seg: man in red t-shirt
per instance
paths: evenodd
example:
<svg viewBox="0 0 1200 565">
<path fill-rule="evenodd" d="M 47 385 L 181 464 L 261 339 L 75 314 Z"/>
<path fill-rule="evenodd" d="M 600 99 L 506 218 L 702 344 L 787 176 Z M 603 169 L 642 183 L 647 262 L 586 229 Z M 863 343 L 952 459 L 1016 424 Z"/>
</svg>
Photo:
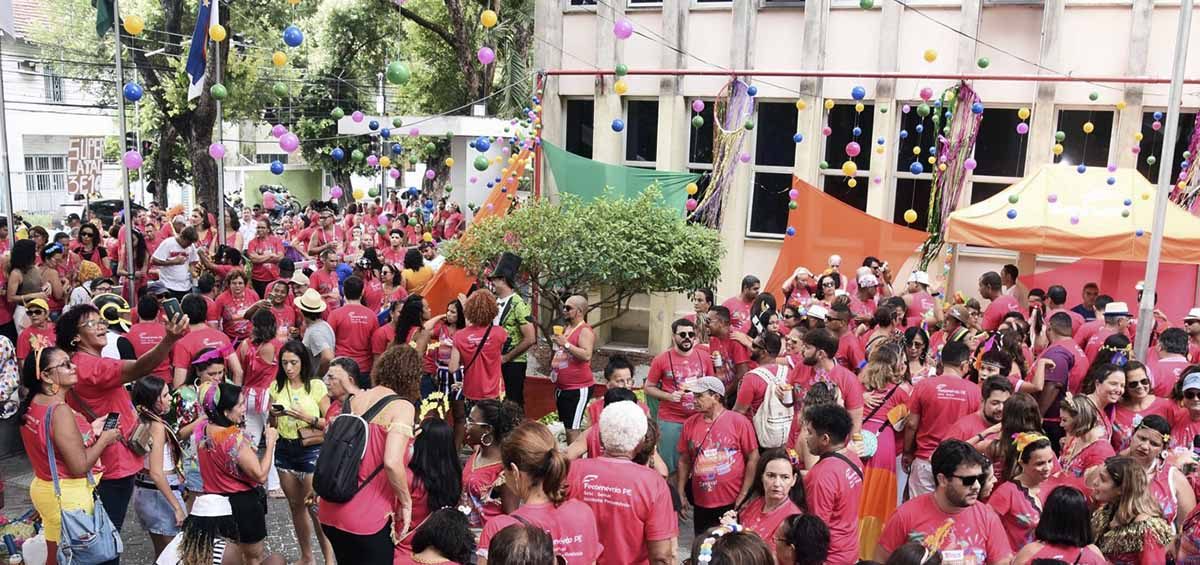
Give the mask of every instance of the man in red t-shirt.
<svg viewBox="0 0 1200 565">
<path fill-rule="evenodd" d="M 567 481 L 571 498 L 582 501 L 591 507 L 598 524 L 604 524 L 599 530 L 600 542 L 604 549 L 597 565 L 646 565 L 674 560 L 671 545 L 678 533 L 678 521 L 669 501 L 670 495 L 668 483 L 651 469 L 633 462 L 632 458 L 644 440 L 648 426 L 646 415 L 634 402 L 615 402 L 603 409 L 598 422 L 592 422 L 598 429 L 605 456 L 572 461 Z"/>
<path fill-rule="evenodd" d="M 940 442 L 947 437 L 950 426 L 964 416 L 978 410 L 980 403 L 979 387 L 964 377 L 970 367 L 970 351 L 963 342 L 953 341 L 946 344 L 942 350 L 943 374 L 922 380 L 913 389 L 908 405 L 910 412 L 905 423 L 903 456 L 902 461 L 905 469 L 911 469 L 908 484 L 910 498 L 934 491 L 935 485 L 929 459 Z"/>
<path fill-rule="evenodd" d="M 785 365 L 780 366 L 777 362 L 782 349 L 782 340 L 776 332 L 765 332 L 754 341 L 753 359 L 758 366 L 744 376 L 736 394 L 736 400 L 733 410 L 742 414 L 752 420 L 765 399 L 770 388 L 767 379 L 777 379 L 781 385 L 788 386 L 789 368 Z M 783 402 L 790 404 L 793 400 L 789 392 Z M 780 387 L 775 390 L 782 391 L 789 389 Z"/>
<path fill-rule="evenodd" d="M 659 400 L 657 418 L 660 436 L 657 450 L 672 474 L 676 471 L 678 452 L 675 448 L 684 423 L 695 412 L 695 396 L 686 388 L 701 377 L 714 375 L 711 358 L 694 347 L 698 342 L 697 329 L 692 321 L 682 318 L 672 322 L 672 333 L 673 347 L 652 359 L 644 387 L 645 395 Z"/>
<path fill-rule="evenodd" d="M 1047 318 L 1058 312 L 1062 312 L 1068 315 L 1071 319 L 1072 331 L 1072 335 L 1079 330 L 1086 321 L 1082 315 L 1077 312 L 1066 308 L 1067 294 L 1065 287 L 1058 285 L 1051 285 L 1046 292 L 1047 310 L 1045 316 Z"/>
<path fill-rule="evenodd" d="M 936 490 L 909 500 L 899 507 L 886 522 L 875 551 L 875 561 L 886 562 L 889 556 L 903 545 L 913 539 L 923 540 L 930 551 L 939 551 L 945 563 L 1005 563 L 1012 554 L 1005 528 L 993 508 L 978 501 L 991 489 L 992 473 L 986 458 L 968 444 L 958 440 L 946 440 L 931 455 L 932 472 L 936 483 Z"/>
<path fill-rule="evenodd" d="M 826 327 L 839 341 L 839 347 L 834 359 L 838 365 L 857 373 L 865 363 L 866 355 L 862 343 L 849 329 L 849 321 L 852 315 L 851 311 L 845 304 L 835 303 L 825 315 Z"/>
<path fill-rule="evenodd" d="M 144 356 L 164 339 L 165 333 L 165 328 L 162 323 L 157 320 L 159 311 L 159 303 L 153 295 L 145 294 L 138 300 L 137 311 L 139 322 L 132 325 L 126 333 L 126 337 L 130 342 L 137 357 L 140 358 Z M 163 361 L 151 374 L 166 382 L 171 382 L 171 363 L 169 358 Z"/>
<path fill-rule="evenodd" d="M 361 300 L 364 284 L 362 279 L 356 276 L 347 277 L 342 286 L 347 303 L 333 312 L 328 320 L 336 338 L 335 355 L 348 357 L 357 362 L 361 370 L 369 374 L 373 364 L 371 352 L 371 336 L 378 327 L 378 321 L 374 312 L 362 305 Z"/>
<path fill-rule="evenodd" d="M 750 311 L 761 287 L 760 279 L 750 274 L 742 278 L 740 294 L 728 299 L 722 304 L 730 312 L 732 331 L 748 333 L 752 324 L 751 317 L 759 313 Z"/>
<path fill-rule="evenodd" d="M 1089 364 L 1094 361 L 1105 341 L 1110 336 L 1120 333 L 1124 334 L 1130 323 L 1130 314 L 1127 304 L 1123 302 L 1111 302 L 1104 308 L 1104 326 L 1100 327 L 1088 340 L 1084 348 Z"/>
<path fill-rule="evenodd" d="M 1169 328 L 1160 333 L 1157 347 L 1159 351 L 1157 357 L 1153 354 L 1148 355 L 1147 364 L 1153 388 L 1153 395 L 1165 398 L 1170 397 L 1171 392 L 1183 371 L 1190 363 L 1187 357 L 1188 349 L 1188 338 L 1184 330 L 1177 328 Z"/>
<path fill-rule="evenodd" d="M 713 306 L 706 315 L 709 334 L 709 348 L 715 375 L 732 391 L 737 390 L 737 384 L 748 369 L 750 357 L 750 352 L 744 345 L 732 339 L 731 332 L 733 331 L 731 314 L 729 309 L 723 306 Z"/>
<path fill-rule="evenodd" d="M 211 348 L 222 350 L 222 354 L 226 367 L 233 382 L 240 385 L 242 381 L 243 369 L 229 339 L 224 333 L 209 326 L 204 320 L 207 307 L 202 297 L 192 294 L 184 298 L 181 304 L 181 310 L 188 318 L 190 326 L 187 335 L 180 339 L 171 352 L 171 360 L 174 368 L 172 388 L 177 389 L 185 384 L 189 367 L 196 354 L 202 349 Z"/>
<path fill-rule="evenodd" d="M 1013 296 L 1004 294 L 1002 290 L 1002 282 L 999 274 L 993 271 L 988 271 L 979 278 L 979 293 L 983 299 L 991 301 L 983 315 L 981 329 L 992 332 L 998 328 L 1004 317 L 1008 312 L 1021 309 L 1019 303 Z"/>
<path fill-rule="evenodd" d="M 679 453 L 676 487 L 683 505 L 694 504 L 693 521 L 694 534 L 698 536 L 708 529 L 719 524 L 721 517 L 746 498 L 753 483 L 758 460 L 758 445 L 753 424 L 742 415 L 724 408 L 725 387 L 716 377 L 703 377 L 691 384 L 691 391 L 695 394 L 697 410 L 685 423 L 676 447 Z M 693 495 L 689 503 L 687 494 L 689 488 Z"/>
<path fill-rule="evenodd" d="M 946 435 L 947 438 L 965 441 L 977 447 L 981 452 L 999 437 L 1001 419 L 1005 403 L 1014 392 L 1012 383 L 1005 377 L 996 376 L 985 379 L 980 387 L 982 401 L 978 411 L 965 415 L 952 424 Z"/>
<path fill-rule="evenodd" d="M 794 386 L 793 393 L 794 399 L 803 399 L 809 388 L 816 382 L 828 382 L 835 386 L 853 422 L 852 434 L 858 434 L 861 429 L 864 402 L 862 385 L 855 374 L 835 363 L 834 359 L 838 346 L 838 340 L 826 329 L 814 329 L 805 334 L 801 348 L 802 364 L 794 370 L 790 376 L 790 381 Z M 796 409 L 802 409 L 801 402 L 795 402 Z"/>
<path fill-rule="evenodd" d="M 283 242 L 277 237 L 270 234 L 270 226 L 265 221 L 256 225 L 256 236 L 247 243 L 246 252 L 247 258 L 252 265 L 252 285 L 258 296 L 265 296 L 268 283 L 278 278 L 279 274 L 278 262 L 284 257 L 284 249 Z"/>
<path fill-rule="evenodd" d="M 397 229 L 391 229 L 388 238 L 389 246 L 381 250 L 380 256 L 385 264 L 396 266 L 402 266 L 407 249 L 404 245 L 404 234 L 403 230 Z"/>
<path fill-rule="evenodd" d="M 309 278 L 309 287 L 316 290 L 322 297 L 326 304 L 326 320 L 329 314 L 341 304 L 341 295 L 339 289 L 339 279 L 336 271 L 337 265 L 337 252 L 329 248 L 320 254 L 321 264 L 319 269 L 314 271 Z"/>
<path fill-rule="evenodd" d="M 847 448 L 852 424 L 849 413 L 837 404 L 813 405 L 806 409 L 804 415 L 806 447 L 811 454 L 818 456 L 819 460 L 804 477 L 805 496 L 810 513 L 822 519 L 829 528 L 829 552 L 825 563 L 837 565 L 852 565 L 858 562 L 858 509 L 863 487 L 863 465 L 854 450 Z"/>
</svg>

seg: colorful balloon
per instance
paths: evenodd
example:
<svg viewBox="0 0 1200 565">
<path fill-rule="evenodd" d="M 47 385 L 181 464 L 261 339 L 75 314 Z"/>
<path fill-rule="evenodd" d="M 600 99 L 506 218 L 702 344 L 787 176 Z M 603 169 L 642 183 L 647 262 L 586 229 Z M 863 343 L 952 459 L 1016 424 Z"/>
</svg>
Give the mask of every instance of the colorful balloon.
<svg viewBox="0 0 1200 565">
<path fill-rule="evenodd" d="M 216 160 L 220 160 L 224 158 L 226 151 L 225 147 L 219 143 L 212 143 L 208 149 L 208 153 L 210 157 Z"/>
<path fill-rule="evenodd" d="M 339 147 L 336 147 L 330 151 L 330 157 L 335 161 L 341 162 L 345 157 L 345 150 Z"/>
<path fill-rule="evenodd" d="M 284 167 L 283 163 L 278 160 L 274 160 L 270 165 L 270 170 L 273 174 L 278 175 L 282 175 L 284 171 Z"/>
<path fill-rule="evenodd" d="M 627 19 L 623 18 L 614 22 L 613 33 L 619 39 L 628 39 L 633 34 L 634 28 L 633 23 Z"/>
<path fill-rule="evenodd" d="M 122 161 L 126 169 L 137 169 L 141 167 L 143 163 L 143 157 L 137 150 L 131 150 L 124 153 Z"/>
<path fill-rule="evenodd" d="M 286 54 L 281 51 L 275 51 L 272 56 L 272 62 L 275 67 L 280 67 L 284 66 L 287 62 L 287 58 Z"/>
<path fill-rule="evenodd" d="M 123 90 L 123 94 L 126 99 L 133 102 L 139 101 L 143 96 L 144 92 L 142 87 L 138 84 L 134 82 L 129 82 L 124 85 Z"/>
<path fill-rule="evenodd" d="M 692 101 L 691 107 L 693 111 L 698 113 L 703 111 L 705 108 L 705 104 L 703 100 L 697 99 Z M 799 100 L 796 104 L 800 104 Z"/>
<path fill-rule="evenodd" d="M 932 49 L 926 49 L 923 54 L 923 57 L 925 61 L 930 63 L 934 62 L 937 58 L 938 54 L 936 50 Z"/>
<path fill-rule="evenodd" d="M 490 65 L 495 59 L 495 52 L 489 47 L 483 46 L 477 52 L 477 58 L 482 65 Z"/>
<path fill-rule="evenodd" d="M 289 154 L 299 148 L 300 142 L 299 138 L 294 133 L 288 132 L 279 137 L 279 147 Z"/>
<path fill-rule="evenodd" d="M 294 48 L 299 46 L 303 41 L 303 32 L 295 25 L 293 24 L 286 27 L 283 34 L 283 40 L 286 45 Z"/>
<path fill-rule="evenodd" d="M 140 35 L 144 29 L 145 25 L 144 19 L 137 15 L 130 15 L 123 18 L 122 24 L 126 32 L 135 37 Z"/>
<path fill-rule="evenodd" d="M 483 27 L 489 29 L 497 25 L 498 21 L 498 14 L 494 11 L 489 9 L 483 11 L 480 15 L 480 22 Z"/>
<path fill-rule="evenodd" d="M 223 41 L 227 36 L 227 32 L 223 25 L 217 24 L 213 24 L 208 29 L 209 37 L 214 41 L 219 42 Z"/>
<path fill-rule="evenodd" d="M 330 194 L 331 198 L 336 199 L 341 198 L 344 192 L 340 185 L 334 185 L 330 190 Z"/>
<path fill-rule="evenodd" d="M 913 209 L 908 209 L 903 213 L 903 218 L 906 223 L 911 224 L 917 221 L 918 217 L 918 213 Z"/>
<path fill-rule="evenodd" d="M 361 123 L 365 117 L 362 111 L 355 110 L 351 115 L 352 121 L 356 123 Z"/>
<path fill-rule="evenodd" d="M 389 83 L 397 85 L 402 85 L 408 82 L 411 77 L 411 72 L 401 61 L 393 61 L 387 66 L 386 77 Z"/>
</svg>

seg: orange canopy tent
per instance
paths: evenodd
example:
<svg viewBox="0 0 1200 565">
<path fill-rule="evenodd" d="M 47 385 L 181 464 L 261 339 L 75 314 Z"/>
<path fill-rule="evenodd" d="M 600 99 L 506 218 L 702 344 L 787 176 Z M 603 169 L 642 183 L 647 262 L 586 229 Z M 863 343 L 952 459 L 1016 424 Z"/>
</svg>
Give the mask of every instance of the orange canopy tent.
<svg viewBox="0 0 1200 565">
<path fill-rule="evenodd" d="M 963 243 L 1040 254 L 1073 256 L 1097 259 L 1143 261 L 1147 258 L 1154 211 L 1155 186 L 1134 169 L 1120 169 L 1110 172 L 1102 167 L 1089 167 L 1082 174 L 1074 167 L 1060 164 L 1046 166 L 992 197 L 967 208 L 953 212 L 949 217 L 946 240 L 951 243 Z M 1200 220 L 1177 206 L 1168 206 L 1162 248 L 1162 261 L 1174 263 L 1200 263 Z"/>
<path fill-rule="evenodd" d="M 797 191 L 796 206 L 788 214 L 788 226 L 795 229 L 795 235 L 786 238 L 765 290 L 778 297 L 782 295 L 782 285 L 793 273 L 797 267 L 805 267 L 816 273 L 825 269 L 830 255 L 837 254 L 844 258 L 842 272 L 851 275 L 863 257 L 874 256 L 893 265 L 895 273 L 928 237 L 926 233 L 877 218 L 852 207 L 793 176 L 793 188 Z"/>
</svg>

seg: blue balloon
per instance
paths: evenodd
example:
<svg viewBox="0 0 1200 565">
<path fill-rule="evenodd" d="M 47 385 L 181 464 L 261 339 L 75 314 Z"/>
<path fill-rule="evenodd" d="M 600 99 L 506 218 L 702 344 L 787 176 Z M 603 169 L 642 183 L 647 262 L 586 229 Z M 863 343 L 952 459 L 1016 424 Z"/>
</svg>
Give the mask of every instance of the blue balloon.
<svg viewBox="0 0 1200 565">
<path fill-rule="evenodd" d="M 290 47 L 298 47 L 303 41 L 303 32 L 295 25 L 293 24 L 286 27 L 283 34 L 284 43 Z"/>
<path fill-rule="evenodd" d="M 1127 206 L 1131 206 L 1132 204 L 1132 200 L 1127 198 L 1127 199 L 1124 200 L 1124 205 Z"/>
<path fill-rule="evenodd" d="M 143 97 L 143 88 L 138 84 L 134 82 L 129 82 L 124 85 L 123 92 L 125 98 L 130 101 L 137 102 Z"/>
<path fill-rule="evenodd" d="M 877 137 L 876 143 L 879 145 L 884 145 L 885 143 L 885 138 L 883 137 L 879 137 L 878 139 Z"/>
<path fill-rule="evenodd" d="M 1164 115 L 1161 111 L 1157 111 L 1153 113 L 1153 119 L 1157 121 L 1161 120 L 1165 116 Z"/>
<path fill-rule="evenodd" d="M 901 130 L 899 133 L 899 137 L 902 139 L 906 139 L 909 135 L 907 130 Z"/>
<path fill-rule="evenodd" d="M 1139 228 L 1135 231 L 1135 235 L 1138 237 L 1140 237 L 1144 236 L 1144 230 Z"/>
<path fill-rule="evenodd" d="M 971 107 L 971 111 L 975 114 L 979 114 L 983 113 L 984 109 L 984 105 L 980 102 L 974 102 Z"/>
<path fill-rule="evenodd" d="M 1017 211 L 1014 209 L 1009 209 L 1006 215 L 1009 219 L 1015 219 L 1017 216 Z"/>
<path fill-rule="evenodd" d="M 934 100 L 933 107 L 938 108 L 942 107 L 942 103 L 941 99 Z"/>
<path fill-rule="evenodd" d="M 490 181 L 485 185 L 489 188 L 493 188 L 494 187 L 494 183 Z"/>
<path fill-rule="evenodd" d="M 402 153 L 403 151 L 403 147 L 402 145 L 398 143 L 394 143 L 391 147 L 391 152 L 398 155 Z"/>
<path fill-rule="evenodd" d="M 1076 169 L 1078 173 L 1082 174 L 1086 172 L 1086 165 L 1081 163 L 1077 167 L 1077 169 Z"/>
<path fill-rule="evenodd" d="M 851 95 L 854 100 L 863 100 L 866 95 L 866 91 L 864 87 L 860 86 L 854 86 L 851 91 Z"/>
<path fill-rule="evenodd" d="M 330 153 L 330 157 L 335 161 L 342 161 L 345 157 L 345 151 L 339 147 L 335 147 Z"/>
<path fill-rule="evenodd" d="M 794 236 L 796 232 L 795 228 L 791 226 L 790 226 L 786 228 L 786 234 L 789 236 Z"/>
<path fill-rule="evenodd" d="M 800 133 L 795 133 L 792 138 L 794 143 L 800 143 L 802 142 L 804 138 L 802 134 Z"/>
<path fill-rule="evenodd" d="M 469 148 L 474 149 L 476 148 L 476 140 L 471 140 L 468 144 Z"/>
<path fill-rule="evenodd" d="M 480 152 L 485 152 L 489 150 L 491 145 L 486 139 L 481 138 L 475 141 L 475 149 Z"/>
<path fill-rule="evenodd" d="M 618 118 L 613 120 L 611 124 L 611 127 L 614 132 L 620 132 L 624 130 L 625 126 L 624 121 Z"/>
<path fill-rule="evenodd" d="M 1110 176 L 1106 181 L 1108 185 L 1115 185 L 1117 181 L 1118 180 L 1114 177 Z"/>
<path fill-rule="evenodd" d="M 284 170 L 284 164 L 277 160 L 274 160 L 270 165 L 270 169 L 273 174 L 278 175 L 283 174 Z"/>
<path fill-rule="evenodd" d="M 750 86 L 749 86 L 747 90 L 747 94 L 752 97 L 757 95 L 758 91 L 757 87 L 752 85 Z"/>
<path fill-rule="evenodd" d="M 380 134 L 381 138 L 386 139 L 390 138 L 390 129 L 388 128 L 383 128 L 380 130 Z"/>
<path fill-rule="evenodd" d="M 410 186 L 408 190 L 409 194 L 414 196 L 418 194 L 419 193 L 419 189 L 418 188 L 414 186 Z"/>
<path fill-rule="evenodd" d="M 922 164 L 919 160 L 915 160 L 910 166 L 909 170 L 911 174 L 918 175 L 924 173 L 924 168 Z"/>
<path fill-rule="evenodd" d="M 923 132 L 924 130 L 923 124 L 917 124 L 914 129 L 919 134 Z"/>
<path fill-rule="evenodd" d="M 375 131 L 379 129 L 380 125 L 378 121 L 376 120 L 373 120 L 369 121 L 368 126 L 371 131 Z"/>
<path fill-rule="evenodd" d="M 935 146 L 930 146 L 928 150 L 928 152 L 932 155 L 936 155 L 937 153 L 937 147 Z"/>
<path fill-rule="evenodd" d="M 860 135 L 861 135 L 862 131 L 861 128 L 856 126 L 852 130 L 852 135 L 856 137 Z"/>
</svg>

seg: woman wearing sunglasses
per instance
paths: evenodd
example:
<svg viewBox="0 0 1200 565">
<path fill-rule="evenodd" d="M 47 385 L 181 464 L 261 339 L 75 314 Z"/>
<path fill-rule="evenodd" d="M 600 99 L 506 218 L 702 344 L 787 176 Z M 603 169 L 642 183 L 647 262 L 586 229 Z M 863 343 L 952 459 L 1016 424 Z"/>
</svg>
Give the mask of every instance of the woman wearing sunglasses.
<svg viewBox="0 0 1200 565">
<path fill-rule="evenodd" d="M 1155 396 L 1151 391 L 1152 383 L 1145 366 L 1138 361 L 1130 361 L 1125 368 L 1125 382 L 1124 393 L 1113 412 L 1112 444 L 1114 449 L 1120 451 L 1128 448 L 1137 423 L 1152 414 L 1167 417 L 1172 411 L 1171 402 L 1165 398 Z"/>
<path fill-rule="evenodd" d="M 1171 437 L 1170 446 L 1177 447 L 1191 448 L 1197 435 L 1200 435 L 1200 366 L 1193 365 L 1185 369 L 1172 391 L 1170 398 L 1180 409 L 1174 409 L 1169 421 L 1171 425 Z"/>
<path fill-rule="evenodd" d="M 1092 528 L 1096 535 L 1096 544 L 1109 562 L 1115 565 L 1128 565 L 1166 562 L 1166 547 L 1172 542 L 1172 529 L 1152 496 L 1145 473 L 1134 458 L 1119 456 L 1109 458 L 1090 472 L 1087 481 L 1092 493 L 1093 500 L 1102 505 L 1092 516 Z"/>
</svg>

